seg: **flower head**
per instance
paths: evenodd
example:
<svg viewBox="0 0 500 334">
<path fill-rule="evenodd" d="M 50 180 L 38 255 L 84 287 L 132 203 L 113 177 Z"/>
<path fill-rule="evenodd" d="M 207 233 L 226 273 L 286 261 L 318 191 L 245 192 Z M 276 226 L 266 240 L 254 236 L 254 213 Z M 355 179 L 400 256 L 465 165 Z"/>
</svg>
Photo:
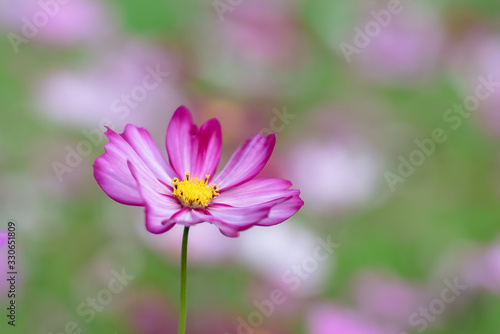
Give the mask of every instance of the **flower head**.
<svg viewBox="0 0 500 334">
<path fill-rule="evenodd" d="M 222 171 L 215 176 L 220 159 L 222 144 L 221 128 L 217 119 L 210 119 L 199 128 L 193 123 L 191 115 L 187 108 L 181 106 L 176 110 L 167 129 L 166 142 L 169 164 L 163 156 L 146 130 L 129 124 L 121 135 L 108 128 L 106 135 L 110 141 L 105 147 L 105 153 L 96 159 L 94 166 L 94 175 L 99 185 L 109 197 L 123 204 L 145 207 L 147 230 L 156 234 L 166 232 L 176 224 L 190 226 L 203 222 L 208 222 L 217 226 L 224 235 L 235 238 L 239 232 L 254 226 L 269 226 L 281 223 L 295 214 L 304 204 L 299 196 L 300 190 L 290 189 L 291 182 L 281 179 L 265 179 L 255 178 L 267 163 L 275 146 L 276 138 L 274 134 L 264 137 L 259 133 L 238 148 Z"/>
</svg>

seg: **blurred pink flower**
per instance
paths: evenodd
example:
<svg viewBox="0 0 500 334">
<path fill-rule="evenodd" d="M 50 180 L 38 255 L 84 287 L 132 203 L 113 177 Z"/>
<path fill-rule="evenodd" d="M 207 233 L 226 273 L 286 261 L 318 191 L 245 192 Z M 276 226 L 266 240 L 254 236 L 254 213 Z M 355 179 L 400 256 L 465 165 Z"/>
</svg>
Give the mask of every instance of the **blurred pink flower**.
<svg viewBox="0 0 500 334">
<path fill-rule="evenodd" d="M 444 32 L 432 8 L 426 8 L 414 6 L 405 6 L 400 14 L 392 15 L 388 24 L 384 26 L 379 24 L 380 32 L 374 36 L 366 35 L 369 41 L 367 47 L 359 47 L 360 52 L 351 55 L 352 63 L 356 70 L 364 77 L 371 80 L 384 82 L 389 84 L 412 83 L 417 83 L 431 75 L 438 64 L 445 43 Z M 363 24 L 358 25 L 361 30 L 366 30 L 370 23 L 377 22 L 371 14 Z M 351 45 L 356 36 L 351 36 L 348 40 Z M 382 10 L 387 10 L 387 8 L 376 8 L 375 12 Z"/>
<path fill-rule="evenodd" d="M 484 270 L 484 278 L 483 285 L 491 291 L 500 294 L 500 242 L 494 245 L 493 245 L 486 250 L 484 256 L 483 260 Z"/>
<path fill-rule="evenodd" d="M 201 70 L 200 76 L 227 91 L 238 94 L 272 97 L 289 93 L 282 90 L 282 79 L 291 72 L 304 67 L 306 56 L 310 49 L 305 46 L 306 39 L 302 38 L 289 1 L 277 1 L 256 0 L 241 2 L 231 10 L 224 13 L 222 22 L 215 17 L 210 20 L 192 28 L 196 44 L 200 46 L 196 54 Z M 197 31 L 203 29 L 203 34 Z"/>
<path fill-rule="evenodd" d="M 300 190 L 290 189 L 291 182 L 281 179 L 254 179 L 269 159 L 274 148 L 276 139 L 275 134 L 264 137 L 259 133 L 245 142 L 234 154 L 224 169 L 213 178 L 220 159 L 222 144 L 221 124 L 215 119 L 211 119 L 198 128 L 193 122 L 190 112 L 184 107 L 179 107 L 174 114 L 167 129 L 166 145 L 170 164 L 169 166 L 147 131 L 129 124 L 121 136 L 109 128 L 106 134 L 110 141 L 105 147 L 105 153 L 96 159 L 94 166 L 95 179 L 108 196 L 118 202 L 127 205 L 144 206 L 146 210 L 146 229 L 152 233 L 158 234 L 166 232 L 176 224 L 190 226 L 204 222 L 209 222 L 217 226 L 224 235 L 237 238 L 239 232 L 254 226 L 269 226 L 279 224 L 294 215 L 304 204 L 299 196 Z"/>
<path fill-rule="evenodd" d="M 290 297 L 305 297 L 317 294 L 322 290 L 333 271 L 336 260 L 336 253 L 331 254 L 321 248 L 322 244 L 319 240 L 327 243 L 326 237 L 317 236 L 311 231 L 301 226 L 293 217 L 290 223 L 277 226 L 270 229 L 252 229 L 242 235 L 238 244 L 237 260 L 255 271 L 275 287 L 283 291 Z M 322 257 L 325 253 L 326 258 L 318 259 L 314 257 L 320 250 Z M 259 240 L 259 247 L 255 248 L 255 240 Z M 287 307 L 293 302 L 288 300 Z"/>
<path fill-rule="evenodd" d="M 397 332 L 390 329 L 384 328 L 354 311 L 337 306 L 325 304 L 313 307 L 310 312 L 308 318 L 308 322 L 309 334 L 396 334 Z"/>
<path fill-rule="evenodd" d="M 30 40 L 58 45 L 74 45 L 78 43 L 96 43 L 112 33 L 115 28 L 114 17 L 110 17 L 110 12 L 102 2 L 91 0 L 74 0 L 64 3 L 56 1 L 8 0 L 0 0 L 0 20 L 10 29 L 21 36 Z"/>
<path fill-rule="evenodd" d="M 308 204 L 308 210 L 319 212 L 330 212 L 335 210 L 348 208 L 362 204 L 370 199 L 378 183 L 380 163 L 375 151 L 361 141 L 339 140 L 333 137 L 325 140 L 319 139 L 305 139 L 293 147 L 289 155 L 287 165 L 290 169 L 292 181 L 302 190 L 302 195 Z"/>
<path fill-rule="evenodd" d="M 108 120 L 116 131 L 123 128 L 126 123 L 132 123 L 150 128 L 158 126 L 162 121 L 166 122 L 171 115 L 163 110 L 174 110 L 184 99 L 181 94 L 175 86 L 179 79 L 178 71 L 179 65 L 174 55 L 153 45 L 139 41 L 130 41 L 110 50 L 104 50 L 104 54 L 97 54 L 92 65 L 80 70 L 70 69 L 57 69 L 41 79 L 36 89 L 35 105 L 38 110 L 50 118 L 62 123 L 103 129 L 103 121 Z"/>
<path fill-rule="evenodd" d="M 408 318 L 425 300 L 425 295 L 422 290 L 396 277 L 372 272 L 363 272 L 355 281 L 353 289 L 354 298 L 361 310 L 366 314 L 378 317 L 379 319 L 404 326 L 408 324 Z"/>
<path fill-rule="evenodd" d="M 500 56 L 500 35 L 488 33 L 481 30 L 476 30 L 469 33 L 461 45 L 456 48 L 451 56 L 451 69 L 454 73 L 459 73 L 464 96 L 468 96 L 475 93 L 479 82 L 479 77 L 483 77 L 486 80 L 490 80 L 496 83 L 500 82 L 500 63 L 498 60 Z M 489 96 L 484 99 L 480 99 L 479 112 L 471 112 L 474 118 L 486 133 L 497 138 L 500 137 L 500 88 L 494 84 L 488 88 Z"/>
<path fill-rule="evenodd" d="M 463 268 L 463 275 L 469 286 L 484 289 L 496 294 L 500 294 L 500 242 L 497 242 L 487 247 L 473 251 L 468 257 Z"/>
<path fill-rule="evenodd" d="M 285 1 L 275 1 L 271 2 L 263 0 L 255 0 L 253 1 L 243 2 L 232 11 L 225 14 L 223 23 L 219 24 L 221 37 L 236 49 L 241 56 L 252 62 L 265 63 L 272 62 L 278 64 L 292 52 L 297 47 L 297 33 L 294 29 L 294 22 L 292 16 L 290 5 Z"/>
<path fill-rule="evenodd" d="M 175 314 L 176 313 L 165 300 L 165 297 L 158 291 L 135 291 L 127 295 L 126 310 L 127 315 L 126 319 L 133 333 L 144 334 L 153 334 L 172 333 L 177 331 L 177 320 Z"/>
</svg>

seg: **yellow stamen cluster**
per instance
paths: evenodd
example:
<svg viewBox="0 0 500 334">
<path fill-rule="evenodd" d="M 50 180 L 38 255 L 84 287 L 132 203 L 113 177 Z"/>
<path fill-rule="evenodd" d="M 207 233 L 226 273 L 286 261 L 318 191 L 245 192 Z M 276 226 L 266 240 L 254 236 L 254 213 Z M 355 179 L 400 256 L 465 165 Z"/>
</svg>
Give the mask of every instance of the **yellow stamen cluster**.
<svg viewBox="0 0 500 334">
<path fill-rule="evenodd" d="M 184 206 L 197 207 L 205 207 L 214 199 L 219 195 L 217 185 L 209 186 L 208 183 L 210 176 L 206 175 L 205 179 L 201 180 L 196 177 L 192 178 L 191 179 L 188 171 L 183 181 L 181 181 L 177 178 L 172 179 L 172 185 L 174 186 L 173 195 L 179 199 Z"/>
</svg>

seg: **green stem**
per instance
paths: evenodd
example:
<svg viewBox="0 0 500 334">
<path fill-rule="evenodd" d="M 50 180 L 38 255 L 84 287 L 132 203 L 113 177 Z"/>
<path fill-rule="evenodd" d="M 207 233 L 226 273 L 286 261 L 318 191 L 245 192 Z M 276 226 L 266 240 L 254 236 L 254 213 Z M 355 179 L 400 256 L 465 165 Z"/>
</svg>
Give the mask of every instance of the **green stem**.
<svg viewBox="0 0 500 334">
<path fill-rule="evenodd" d="M 186 301 L 187 279 L 187 251 L 188 241 L 189 227 L 186 226 L 184 229 L 183 240 L 182 244 L 181 265 L 181 303 L 179 325 L 179 329 L 178 334 L 185 334 L 186 321 L 187 305 Z"/>
</svg>

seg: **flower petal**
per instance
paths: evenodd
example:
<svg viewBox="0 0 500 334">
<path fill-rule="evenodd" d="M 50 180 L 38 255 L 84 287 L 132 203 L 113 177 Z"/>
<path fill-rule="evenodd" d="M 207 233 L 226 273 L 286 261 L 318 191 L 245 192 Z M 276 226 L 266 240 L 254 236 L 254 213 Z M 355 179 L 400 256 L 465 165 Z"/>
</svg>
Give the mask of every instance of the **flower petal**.
<svg viewBox="0 0 500 334">
<path fill-rule="evenodd" d="M 200 129 L 193 123 L 191 115 L 187 107 L 181 106 L 175 112 L 169 125 L 167 130 L 166 143 L 170 164 L 180 179 L 184 178 L 187 171 L 193 177 L 204 178 L 206 174 L 214 176 L 220 159 L 222 144 L 222 136 L 220 123 L 216 119 L 212 119 L 203 124 Z"/>
<path fill-rule="evenodd" d="M 145 207 L 146 221 L 146 227 L 149 232 L 156 234 L 164 233 L 175 225 L 175 223 L 169 220 L 182 210 L 182 206 L 178 200 L 167 193 L 158 192 L 158 180 L 151 180 L 143 173 L 130 161 L 127 164 L 131 174 L 137 182 L 139 191 L 140 194 Z"/>
<path fill-rule="evenodd" d="M 122 136 L 136 152 L 142 160 L 153 173 L 155 177 L 170 185 L 171 179 L 176 176 L 171 167 L 167 162 L 150 135 L 144 128 L 138 128 L 128 123 Z"/>
<path fill-rule="evenodd" d="M 245 207 L 260 204 L 280 198 L 293 196 L 300 194 L 300 191 L 296 189 L 288 189 L 293 185 L 290 181 L 279 179 L 254 179 L 220 193 L 220 195 L 211 202 L 214 203 L 220 203 L 238 207 Z"/>
<path fill-rule="evenodd" d="M 297 213 L 304 204 L 301 198 L 297 195 L 293 196 L 285 201 L 273 206 L 269 212 L 268 217 L 260 221 L 257 225 L 260 226 L 270 226 L 275 225 L 281 223 L 285 221 Z"/>
<path fill-rule="evenodd" d="M 253 137 L 249 139 L 237 149 L 223 170 L 216 176 L 212 182 L 218 185 L 221 191 L 240 185 L 254 178 L 263 168 L 269 159 L 276 143 L 276 135 L 272 134 L 264 138 L 261 133 L 259 133 Z"/>
<path fill-rule="evenodd" d="M 198 224 L 204 222 L 209 222 L 214 219 L 203 212 L 203 209 L 197 209 L 188 207 L 184 207 L 181 211 L 178 212 L 170 218 L 169 222 L 186 226 L 190 226 Z"/>
<path fill-rule="evenodd" d="M 246 230 L 255 225 L 259 221 L 267 217 L 269 211 L 269 207 L 257 206 L 259 207 L 247 207 L 241 208 L 220 204 L 213 204 L 207 209 L 212 216 L 211 222 L 219 228 L 222 234 L 229 237 L 237 237 L 240 231 Z"/>
<path fill-rule="evenodd" d="M 248 229 L 253 226 L 268 226 L 280 223 L 287 219 L 297 212 L 303 204 L 299 196 L 291 196 L 284 198 L 280 198 L 256 205 L 243 207 L 235 207 L 225 204 L 211 204 L 207 210 L 213 217 L 210 221 L 219 228 L 224 235 L 231 237 L 237 237 L 239 232 Z"/>
<path fill-rule="evenodd" d="M 94 166 L 94 175 L 97 182 L 108 196 L 120 203 L 130 205 L 143 205 L 143 201 L 138 191 L 137 184 L 127 165 L 127 161 L 130 161 L 145 178 L 150 181 L 160 179 L 168 184 L 172 178 L 168 175 L 172 172 L 147 131 L 129 124 L 121 136 L 109 128 L 105 134 L 110 141 L 105 146 L 105 153 L 96 159 Z M 159 189 L 167 188 L 160 184 Z"/>
</svg>

